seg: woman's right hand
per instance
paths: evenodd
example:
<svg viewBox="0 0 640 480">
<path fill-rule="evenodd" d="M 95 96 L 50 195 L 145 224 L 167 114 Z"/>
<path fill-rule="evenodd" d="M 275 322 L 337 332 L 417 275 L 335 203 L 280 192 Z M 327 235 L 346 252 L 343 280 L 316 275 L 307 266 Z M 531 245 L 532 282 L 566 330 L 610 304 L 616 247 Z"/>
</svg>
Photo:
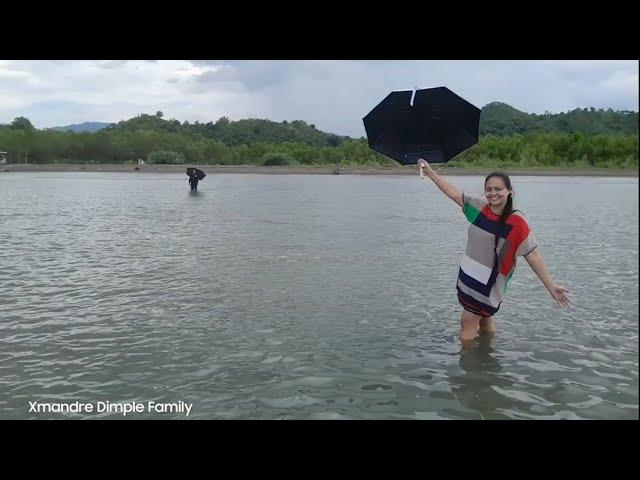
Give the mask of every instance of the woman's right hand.
<svg viewBox="0 0 640 480">
<path fill-rule="evenodd" d="M 424 174 L 423 169 L 427 169 L 426 170 L 428 174 L 432 169 L 428 162 L 421 158 L 419 158 L 417 164 L 421 178 L 424 178 Z"/>
</svg>

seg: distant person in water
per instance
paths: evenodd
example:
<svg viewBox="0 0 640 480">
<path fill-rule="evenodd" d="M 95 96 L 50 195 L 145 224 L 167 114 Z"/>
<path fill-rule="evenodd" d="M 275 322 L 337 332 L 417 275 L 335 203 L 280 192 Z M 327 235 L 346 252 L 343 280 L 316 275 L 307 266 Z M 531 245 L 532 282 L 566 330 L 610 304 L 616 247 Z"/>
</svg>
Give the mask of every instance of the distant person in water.
<svg viewBox="0 0 640 480">
<path fill-rule="evenodd" d="M 190 188 L 192 192 L 197 192 L 197 185 L 199 180 L 196 172 L 195 169 L 189 169 L 188 171 Z"/>
<path fill-rule="evenodd" d="M 493 172 L 484 179 L 484 196 L 471 195 L 467 192 L 461 192 L 436 173 L 425 160 L 419 158 L 418 165 L 421 178 L 429 177 L 442 192 L 460 207 L 470 223 L 466 249 L 459 271 L 457 285 L 458 300 L 462 308 L 460 338 L 463 344 L 473 340 L 478 332 L 490 334 L 495 332 L 493 316 L 498 311 L 516 266 L 516 257 L 523 256 L 559 307 L 565 307 L 571 304 L 566 289 L 553 281 L 544 263 L 534 234 L 523 214 L 513 208 L 513 191 L 510 178 L 502 172 Z"/>
</svg>

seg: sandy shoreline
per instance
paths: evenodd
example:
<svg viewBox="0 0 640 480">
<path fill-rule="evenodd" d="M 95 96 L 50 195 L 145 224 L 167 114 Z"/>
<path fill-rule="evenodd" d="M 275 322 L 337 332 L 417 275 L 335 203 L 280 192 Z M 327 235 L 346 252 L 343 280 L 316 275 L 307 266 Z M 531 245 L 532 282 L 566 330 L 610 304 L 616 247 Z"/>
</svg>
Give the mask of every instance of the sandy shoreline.
<svg viewBox="0 0 640 480">
<path fill-rule="evenodd" d="M 142 165 L 137 172 L 134 165 L 113 164 L 9 164 L 0 166 L 0 173 L 21 172 L 111 172 L 184 173 L 187 165 Z M 240 173 L 261 174 L 319 174 L 330 175 L 334 173 L 335 166 L 313 167 L 296 166 L 292 167 L 271 167 L 244 165 L 202 165 L 201 168 L 208 174 L 236 174 Z M 554 168 L 528 169 L 505 168 L 504 172 L 516 176 L 591 176 L 614 177 L 638 177 L 639 169 L 613 169 L 609 168 L 579 169 Z M 396 167 L 348 167 L 340 168 L 340 174 L 357 175 L 417 175 L 416 166 Z M 461 169 L 445 167 L 436 169 L 441 173 L 448 175 L 486 175 L 491 169 Z"/>
</svg>

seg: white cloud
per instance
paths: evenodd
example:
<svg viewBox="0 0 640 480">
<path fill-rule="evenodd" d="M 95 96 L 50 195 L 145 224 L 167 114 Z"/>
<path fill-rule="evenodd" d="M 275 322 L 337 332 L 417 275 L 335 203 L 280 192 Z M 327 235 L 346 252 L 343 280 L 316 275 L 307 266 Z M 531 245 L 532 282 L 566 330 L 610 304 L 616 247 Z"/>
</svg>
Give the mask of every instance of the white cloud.
<svg viewBox="0 0 640 480">
<path fill-rule="evenodd" d="M 139 114 L 162 110 L 167 118 L 192 121 L 214 121 L 222 115 L 234 120 L 250 117 L 268 118 L 276 121 L 302 119 L 325 131 L 356 136 L 364 135 L 361 118 L 392 90 L 446 86 L 479 107 L 491 101 L 502 101 L 530 113 L 557 112 L 580 107 L 588 107 L 638 110 L 638 61 L 562 61 L 558 60 L 524 61 L 447 61 L 443 60 L 423 61 L 340 61 L 325 60 L 303 61 L 192 61 L 180 60 L 140 61 L 113 60 L 103 61 L 0 61 L 0 123 L 6 123 L 21 115 L 27 116 L 39 128 L 88 121 L 118 121 Z"/>
</svg>

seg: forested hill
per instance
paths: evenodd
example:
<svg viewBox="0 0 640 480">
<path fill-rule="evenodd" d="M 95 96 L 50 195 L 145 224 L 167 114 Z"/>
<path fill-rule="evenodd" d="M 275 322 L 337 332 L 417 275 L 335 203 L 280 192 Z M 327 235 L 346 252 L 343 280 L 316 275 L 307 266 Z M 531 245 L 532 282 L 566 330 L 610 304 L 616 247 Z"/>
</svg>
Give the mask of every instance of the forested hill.
<svg viewBox="0 0 640 480">
<path fill-rule="evenodd" d="M 529 114 L 518 110 L 504 103 L 492 102 L 482 108 L 480 120 L 480 135 L 488 135 L 506 136 L 518 133 L 522 134 L 541 133 L 581 133 L 587 135 L 610 134 L 638 134 L 638 112 L 626 111 L 616 111 L 591 108 L 575 109 L 568 112 L 553 114 Z"/>
<path fill-rule="evenodd" d="M 232 121 L 225 117 L 205 123 L 163 119 L 162 111 L 153 115 L 143 114 L 111 125 L 96 132 L 74 132 L 35 128 L 28 118 L 18 117 L 9 124 L 0 126 L 0 159 L 9 163 L 75 163 L 79 162 L 132 163 L 142 158 L 149 163 L 179 163 L 234 165 L 242 164 L 275 165 L 311 164 L 394 165 L 394 161 L 370 149 L 365 138 L 352 138 L 322 131 L 302 120 L 276 122 L 264 119 L 247 119 Z M 522 112 L 506 104 L 494 102 L 482 108 L 480 123 L 481 136 L 478 143 L 454 159 L 459 165 L 484 166 L 493 168 L 551 166 L 592 166 L 634 168 L 638 165 L 638 112 L 586 109 L 577 109 L 566 113 L 535 115 Z"/>
<path fill-rule="evenodd" d="M 92 122 L 64 127 L 55 127 L 60 131 L 93 132 L 104 129 L 116 132 L 135 132 L 140 130 L 177 133 L 184 135 L 205 137 L 222 143 L 230 147 L 258 143 L 280 144 L 285 143 L 296 143 L 316 147 L 337 147 L 350 137 L 322 131 L 302 120 L 277 122 L 266 119 L 246 119 L 231 121 L 226 117 L 204 123 L 163 119 L 162 111 L 154 115 L 143 114 L 111 125 Z M 507 104 L 493 101 L 482 108 L 480 123 L 480 135 L 508 136 L 513 134 L 552 133 L 580 133 L 591 136 L 601 134 L 620 134 L 627 135 L 638 134 L 638 112 L 583 108 L 561 113 L 531 114 L 516 109 Z"/>
<path fill-rule="evenodd" d="M 155 115 L 148 115 L 144 114 L 113 125 L 107 129 L 116 132 L 134 132 L 142 130 L 177 133 L 189 136 L 202 136 L 222 143 L 230 147 L 260 143 L 278 144 L 283 143 L 295 143 L 318 147 L 336 147 L 350 137 L 337 135 L 318 130 L 314 125 L 301 120 L 277 122 L 264 119 L 245 119 L 231 122 L 227 117 L 222 117 L 215 122 L 199 123 L 180 122 L 176 120 L 163 120 L 161 111 Z"/>
</svg>

